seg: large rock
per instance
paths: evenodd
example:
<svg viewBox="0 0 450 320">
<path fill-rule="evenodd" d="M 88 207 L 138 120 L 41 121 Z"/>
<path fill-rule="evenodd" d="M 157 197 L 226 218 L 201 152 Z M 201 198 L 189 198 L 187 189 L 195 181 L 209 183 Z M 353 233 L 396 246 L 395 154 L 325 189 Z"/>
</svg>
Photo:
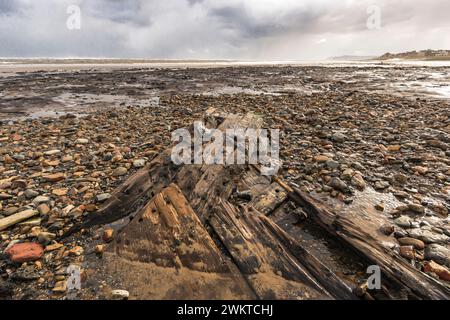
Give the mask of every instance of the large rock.
<svg viewBox="0 0 450 320">
<path fill-rule="evenodd" d="M 353 175 L 353 176 L 351 179 L 351 184 L 361 191 L 365 189 L 366 185 L 366 183 L 364 179 L 361 175 L 357 173 L 358 174 Z"/>
<path fill-rule="evenodd" d="M 331 138 L 334 142 L 341 143 L 342 143 L 347 139 L 346 135 L 342 134 L 344 133 L 336 132 L 338 133 L 334 133 Z"/>
<path fill-rule="evenodd" d="M 411 227 L 411 223 L 413 220 L 407 216 L 400 216 L 400 217 L 394 220 L 394 223 L 399 226 L 405 228 L 409 228 Z"/>
<path fill-rule="evenodd" d="M 425 272 L 429 273 L 431 272 L 436 274 L 439 278 L 444 280 L 446 281 L 450 281 L 450 271 L 446 268 L 445 267 L 438 264 L 433 261 L 432 261 L 425 263 L 424 270 Z"/>
<path fill-rule="evenodd" d="M 111 293 L 112 299 L 119 300 L 127 300 L 129 297 L 129 292 L 125 290 L 113 290 Z"/>
<path fill-rule="evenodd" d="M 333 188 L 337 190 L 345 193 L 345 192 L 349 191 L 347 184 L 340 179 L 336 177 L 332 179 L 329 185 Z"/>
<path fill-rule="evenodd" d="M 43 203 L 47 203 L 51 201 L 51 199 L 49 197 L 45 196 L 37 196 L 34 200 L 33 198 L 33 203 L 36 207 L 37 206 Z"/>
<path fill-rule="evenodd" d="M 135 168 L 141 168 L 145 166 L 146 162 L 146 160 L 144 159 L 136 159 L 135 161 L 134 159 L 133 166 Z"/>
<path fill-rule="evenodd" d="M 423 241 L 417 239 L 406 237 L 402 237 L 404 238 L 399 238 L 398 241 L 402 246 L 412 246 L 419 250 L 423 250 L 425 247 L 425 245 Z"/>
<path fill-rule="evenodd" d="M 399 250 L 400 255 L 405 258 L 409 259 L 413 259 L 415 258 L 415 254 L 414 247 L 412 246 L 401 246 Z"/>
<path fill-rule="evenodd" d="M 450 268 L 450 250 L 447 248 L 443 246 L 437 244 L 433 244 L 428 246 L 427 246 L 425 250 L 425 258 L 429 260 L 432 260 L 440 264 L 445 265 Z"/>
<path fill-rule="evenodd" d="M 44 252 L 43 248 L 40 244 L 36 243 L 17 243 L 7 250 L 6 252 L 9 256 L 11 261 L 19 263 L 35 261 L 41 258 Z"/>
<path fill-rule="evenodd" d="M 319 163 L 324 163 L 330 160 L 330 158 L 324 155 L 318 155 L 314 157 L 314 161 L 318 162 Z"/>
<path fill-rule="evenodd" d="M 115 169 L 112 174 L 115 177 L 117 177 L 121 176 L 126 175 L 128 170 L 124 167 L 119 167 Z"/>
<path fill-rule="evenodd" d="M 409 236 L 413 238 L 418 239 L 430 244 L 433 243 L 445 243 L 449 241 L 450 239 L 449 237 L 443 234 L 439 234 L 431 231 L 418 228 L 419 229 L 414 229 L 410 231 L 409 232 Z"/>
<path fill-rule="evenodd" d="M 31 199 L 37 197 L 39 194 L 40 193 L 34 190 L 29 189 L 25 191 L 24 194 L 27 199 Z"/>
</svg>

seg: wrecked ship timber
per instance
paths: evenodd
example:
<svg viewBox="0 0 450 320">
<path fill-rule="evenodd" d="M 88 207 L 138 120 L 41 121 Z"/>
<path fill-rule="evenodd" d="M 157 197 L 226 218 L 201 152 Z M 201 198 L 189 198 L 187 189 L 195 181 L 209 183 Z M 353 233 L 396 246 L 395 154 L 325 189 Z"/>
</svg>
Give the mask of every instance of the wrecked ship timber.
<svg viewBox="0 0 450 320">
<path fill-rule="evenodd" d="M 81 229 L 113 227 L 116 231 L 114 239 L 107 246 L 101 259 L 88 259 L 88 267 L 95 270 L 93 277 L 85 285 L 87 290 L 101 282 L 107 286 L 129 290 L 132 299 L 450 299 L 450 291 L 444 285 L 413 267 L 396 253 L 384 247 L 360 220 L 356 220 L 289 185 L 280 178 L 262 176 L 257 166 L 245 165 L 175 165 L 171 160 L 171 149 L 168 149 L 122 184 L 100 211 L 87 217 L 82 226 L 75 227 L 67 236 Z M 322 261 L 322 257 L 313 254 L 295 235 L 296 228 L 284 228 L 274 216 L 275 212 L 288 210 L 294 205 L 300 219 L 305 217 L 344 247 L 344 254 L 354 254 L 363 266 L 376 265 L 381 268 L 383 284 L 380 290 L 369 290 L 366 281 L 351 281 Z M 209 128 L 227 129 L 241 127 L 261 128 L 263 119 L 251 113 L 244 115 L 226 115 L 211 109 L 206 112 L 203 121 Z M 252 196 L 245 201 L 238 200 L 235 190 L 249 190 Z"/>
</svg>

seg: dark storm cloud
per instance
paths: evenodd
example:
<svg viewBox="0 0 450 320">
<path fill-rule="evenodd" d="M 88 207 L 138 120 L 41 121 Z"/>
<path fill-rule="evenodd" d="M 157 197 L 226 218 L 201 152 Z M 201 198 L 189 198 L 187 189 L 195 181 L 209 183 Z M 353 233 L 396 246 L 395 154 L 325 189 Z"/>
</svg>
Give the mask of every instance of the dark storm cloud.
<svg viewBox="0 0 450 320">
<path fill-rule="evenodd" d="M 450 39 L 447 35 L 450 30 L 450 19 L 446 16 L 450 9 L 450 2 L 446 0 L 432 0 L 425 2 L 417 0 L 264 0 L 41 0 L 0 0 L 0 56 L 56 56 L 179 58 L 283 59 L 321 58 L 334 55 L 349 54 L 375 54 L 392 51 L 432 48 L 450 48 Z M 66 23 L 68 16 L 67 9 L 68 5 L 79 5 L 82 15 L 82 26 L 80 30 L 67 30 Z M 368 18 L 367 7 L 377 5 L 381 11 L 381 30 L 369 30 L 366 23 Z"/>
<path fill-rule="evenodd" d="M 17 13 L 19 9 L 19 5 L 14 2 L 16 1 L 12 0 L 0 0 L 0 16 L 3 15 L 9 15 L 15 13 Z"/>
<path fill-rule="evenodd" d="M 310 31 L 319 18 L 320 13 L 303 9 L 297 9 L 289 12 L 285 12 L 279 15 L 275 15 L 266 19 L 259 19 L 258 15 L 253 15 L 242 3 L 234 6 L 230 5 L 226 5 L 222 7 L 214 8 L 209 10 L 209 14 L 213 17 L 217 18 L 222 27 L 235 30 L 241 35 L 247 38 L 257 38 L 275 35 L 285 32 L 289 32 L 297 30 L 304 32 Z"/>
<path fill-rule="evenodd" d="M 120 24 L 130 24 L 139 27 L 149 26 L 151 24 L 150 13 L 146 12 L 142 10 L 142 0 L 130 0 L 126 1 L 120 0 L 97 0 L 95 1 L 89 0 L 82 3 L 88 14 L 99 19 L 107 19 Z"/>
</svg>

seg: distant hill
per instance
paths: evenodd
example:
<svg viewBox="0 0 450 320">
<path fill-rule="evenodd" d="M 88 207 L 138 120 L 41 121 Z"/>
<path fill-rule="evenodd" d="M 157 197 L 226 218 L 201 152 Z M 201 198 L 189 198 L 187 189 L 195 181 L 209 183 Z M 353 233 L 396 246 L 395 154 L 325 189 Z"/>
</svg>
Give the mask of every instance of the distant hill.
<svg viewBox="0 0 450 320">
<path fill-rule="evenodd" d="M 399 59 L 406 60 L 450 60 L 450 50 L 432 50 L 428 49 L 430 50 L 414 51 L 400 53 L 391 54 L 393 53 L 387 53 L 376 59 L 383 60 Z"/>
</svg>

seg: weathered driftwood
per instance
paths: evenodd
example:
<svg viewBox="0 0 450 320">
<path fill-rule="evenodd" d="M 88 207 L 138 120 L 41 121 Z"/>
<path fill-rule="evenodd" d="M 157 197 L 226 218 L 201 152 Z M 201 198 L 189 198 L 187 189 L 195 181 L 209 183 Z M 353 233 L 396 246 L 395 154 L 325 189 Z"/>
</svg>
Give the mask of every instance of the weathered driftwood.
<svg viewBox="0 0 450 320">
<path fill-rule="evenodd" d="M 338 298 L 344 299 L 355 298 L 350 288 L 343 289 L 344 285 L 330 292 L 324 289 L 324 285 L 328 285 L 331 271 L 316 261 L 312 263 L 312 258 L 299 260 L 295 254 L 288 250 L 274 233 L 282 229 L 270 228 L 260 220 L 265 216 L 253 207 L 263 203 L 273 209 L 286 198 L 282 196 L 276 197 L 271 194 L 286 194 L 279 185 L 278 192 L 274 191 L 274 186 L 268 178 L 260 176 L 257 170 L 251 167 L 241 168 L 218 166 L 196 168 L 204 173 L 192 188 L 190 174 L 199 175 L 194 167 L 183 179 L 178 179 L 181 188 L 190 200 L 192 206 L 199 217 L 204 223 L 211 226 L 214 233 L 232 257 L 237 266 L 259 298 L 264 299 L 294 299 L 321 298 L 325 299 Z M 254 200 L 239 208 L 227 201 L 235 188 L 239 190 L 250 190 Z M 284 241 L 294 248 L 294 242 L 288 235 L 284 235 Z M 304 254 L 297 256 L 301 258 L 310 257 L 305 250 L 297 249 Z M 310 272 L 313 268 L 316 274 L 314 278 Z M 323 271 L 324 275 L 320 276 Z"/>
<path fill-rule="evenodd" d="M 327 267 L 320 262 L 317 258 L 312 255 L 303 247 L 276 224 L 271 219 L 261 215 L 259 218 L 284 247 L 291 252 L 302 265 L 309 271 L 311 275 L 319 281 L 327 291 L 331 293 L 335 297 L 341 299 L 347 299 L 352 300 L 357 297 L 353 294 L 353 289 L 346 284 L 339 278 Z"/>
<path fill-rule="evenodd" d="M 332 211 L 326 206 L 319 201 L 304 193 L 299 190 L 294 188 L 294 193 L 290 194 L 291 198 L 304 207 L 315 221 L 331 234 L 344 241 L 363 256 L 380 267 L 384 276 L 395 282 L 407 291 L 411 292 L 412 295 L 422 299 L 450 299 L 450 290 L 446 287 L 434 279 L 416 269 L 401 258 L 394 252 L 385 248 L 365 230 L 363 226 L 348 218 Z"/>
<path fill-rule="evenodd" d="M 147 203 L 150 198 L 151 198 L 169 184 L 178 169 L 171 161 L 169 150 L 160 155 L 144 168 L 140 170 L 125 181 L 118 189 L 114 191 L 111 197 L 105 204 L 101 210 L 87 217 L 87 220 L 83 223 L 84 228 L 112 222 L 131 214 Z"/>
<path fill-rule="evenodd" d="M 30 210 L 23 211 L 10 216 L 2 219 L 0 219 L 0 231 L 1 231 L 7 228 L 37 215 L 38 215 L 38 211 L 30 209 Z"/>
<path fill-rule="evenodd" d="M 251 212 L 242 212 L 228 202 L 219 199 L 213 215 L 209 221 L 215 232 L 229 252 L 241 272 L 248 280 L 249 284 L 253 287 L 259 298 L 264 299 L 332 299 L 333 297 L 320 283 L 317 279 L 313 277 L 303 265 L 277 238 L 261 220 L 264 215 L 255 211 Z"/>
<path fill-rule="evenodd" d="M 279 206 L 285 202 L 288 197 L 288 192 L 283 189 L 279 184 L 275 183 L 271 183 L 261 194 L 253 199 L 248 205 L 252 207 L 258 211 L 265 214 L 265 215 L 269 215 L 276 210 Z"/>
<path fill-rule="evenodd" d="M 112 276 L 123 287 L 129 289 L 132 299 L 251 299 L 255 298 L 253 291 L 239 273 L 232 270 L 227 262 L 222 258 L 221 253 L 203 226 L 180 190 L 176 185 L 172 184 L 155 196 L 115 238 L 104 254 L 101 268 L 97 275 L 101 281 Z"/>
</svg>

